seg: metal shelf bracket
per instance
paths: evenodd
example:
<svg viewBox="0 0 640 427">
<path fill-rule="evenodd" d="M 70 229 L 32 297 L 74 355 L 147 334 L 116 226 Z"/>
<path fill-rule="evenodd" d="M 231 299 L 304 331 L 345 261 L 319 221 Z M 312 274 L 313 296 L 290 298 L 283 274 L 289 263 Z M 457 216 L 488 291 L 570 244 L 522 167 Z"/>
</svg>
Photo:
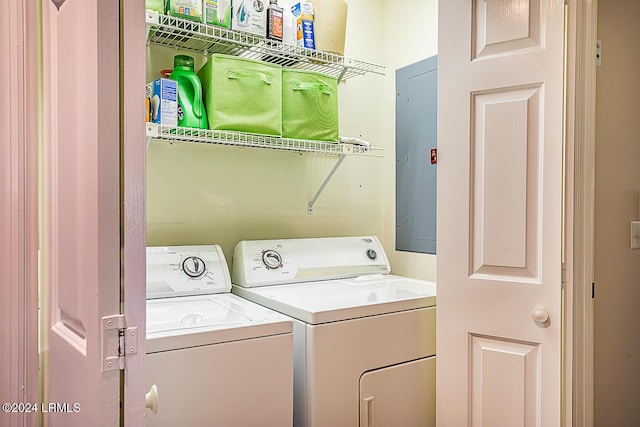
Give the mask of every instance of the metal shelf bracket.
<svg viewBox="0 0 640 427">
<path fill-rule="evenodd" d="M 344 160 L 346 156 L 345 154 L 342 154 L 327 176 L 314 196 L 308 205 L 307 212 L 309 215 L 313 214 L 313 207 L 315 203 L 320 196 L 326 186 L 340 166 Z"/>
<path fill-rule="evenodd" d="M 146 34 L 147 40 L 148 40 L 152 33 L 151 34 L 152 27 L 157 26 L 158 26 L 160 21 L 159 14 L 160 13 L 150 10 L 146 10 L 145 12 L 146 30 Z"/>
</svg>

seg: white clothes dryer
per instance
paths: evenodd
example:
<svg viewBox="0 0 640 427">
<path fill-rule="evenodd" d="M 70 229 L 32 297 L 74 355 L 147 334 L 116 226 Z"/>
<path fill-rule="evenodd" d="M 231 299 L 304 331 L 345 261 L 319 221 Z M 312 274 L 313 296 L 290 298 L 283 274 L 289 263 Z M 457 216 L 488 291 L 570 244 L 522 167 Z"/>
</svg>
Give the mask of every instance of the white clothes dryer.
<svg viewBox="0 0 640 427">
<path fill-rule="evenodd" d="M 157 412 L 146 411 L 145 425 L 150 427 L 203 426 L 277 426 L 288 427 L 292 425 L 293 349 L 292 322 L 290 318 L 230 293 L 231 285 L 229 271 L 221 248 L 217 245 L 196 246 L 147 247 L 147 284 L 146 381 L 149 389 L 156 385 L 157 395 L 150 392 L 148 406 L 157 406 Z"/>
<path fill-rule="evenodd" d="M 235 248 L 232 276 L 234 293 L 294 318 L 294 427 L 324 427 L 329 426 L 352 427 L 426 427 L 435 426 L 435 323 L 436 283 L 389 274 L 391 269 L 384 251 L 377 238 L 367 236 L 328 238 L 249 241 L 241 241 Z"/>
</svg>

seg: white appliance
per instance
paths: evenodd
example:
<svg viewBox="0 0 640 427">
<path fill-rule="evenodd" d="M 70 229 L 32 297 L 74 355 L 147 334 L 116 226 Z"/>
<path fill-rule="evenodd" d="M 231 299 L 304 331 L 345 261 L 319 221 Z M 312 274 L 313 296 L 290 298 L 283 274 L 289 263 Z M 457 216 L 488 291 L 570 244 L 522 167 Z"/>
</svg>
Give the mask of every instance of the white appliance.
<svg viewBox="0 0 640 427">
<path fill-rule="evenodd" d="M 229 271 L 221 248 L 216 245 L 199 246 L 147 247 L 147 342 L 146 377 L 149 390 L 147 407 L 157 407 L 157 413 L 147 411 L 145 424 L 150 427 L 163 426 L 292 426 L 293 351 L 292 321 L 285 316 L 232 294 Z"/>
<path fill-rule="evenodd" d="M 235 248 L 232 276 L 234 293 L 294 318 L 294 427 L 362 427 L 435 426 L 435 321 L 436 283 L 391 275 L 388 260 L 377 237 L 340 237 L 327 238 L 251 241 L 242 241 Z"/>
</svg>

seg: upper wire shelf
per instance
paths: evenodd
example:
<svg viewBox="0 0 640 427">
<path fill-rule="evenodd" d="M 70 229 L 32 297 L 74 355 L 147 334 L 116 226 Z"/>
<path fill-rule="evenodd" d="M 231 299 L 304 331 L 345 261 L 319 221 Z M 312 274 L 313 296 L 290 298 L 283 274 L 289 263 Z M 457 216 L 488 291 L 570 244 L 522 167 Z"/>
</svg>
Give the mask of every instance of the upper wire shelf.
<svg viewBox="0 0 640 427">
<path fill-rule="evenodd" d="M 384 67 L 379 65 L 348 58 L 338 54 L 310 49 L 286 44 L 270 40 L 264 37 L 160 14 L 154 11 L 146 10 L 147 38 L 148 43 L 200 53 L 206 55 L 217 53 L 232 55 L 274 63 L 290 68 L 309 70 L 318 72 L 336 77 L 339 81 L 370 73 L 384 75 Z"/>
</svg>

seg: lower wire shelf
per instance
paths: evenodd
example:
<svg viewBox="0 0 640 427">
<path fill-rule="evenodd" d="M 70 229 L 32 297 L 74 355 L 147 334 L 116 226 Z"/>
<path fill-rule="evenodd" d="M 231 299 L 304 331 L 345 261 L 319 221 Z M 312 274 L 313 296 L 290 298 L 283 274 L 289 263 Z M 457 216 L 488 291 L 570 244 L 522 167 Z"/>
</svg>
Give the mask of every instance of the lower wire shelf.
<svg viewBox="0 0 640 427">
<path fill-rule="evenodd" d="M 351 155 L 382 157 L 383 148 L 362 145 L 317 141 L 293 139 L 231 131 L 201 129 L 169 126 L 152 123 L 146 123 L 146 130 L 147 144 L 150 139 L 163 140 L 170 142 L 183 142 L 217 144 L 223 145 L 303 152 L 336 156 Z"/>
<path fill-rule="evenodd" d="M 152 123 L 146 123 L 146 130 L 147 148 L 151 139 L 163 140 L 169 143 L 179 142 L 216 144 L 240 147 L 248 147 L 318 154 L 337 156 L 337 161 L 307 206 L 307 214 L 313 214 L 315 203 L 347 155 L 382 157 L 383 148 L 352 144 L 318 141 L 292 139 L 230 131 L 210 130 L 161 125 Z"/>
</svg>

